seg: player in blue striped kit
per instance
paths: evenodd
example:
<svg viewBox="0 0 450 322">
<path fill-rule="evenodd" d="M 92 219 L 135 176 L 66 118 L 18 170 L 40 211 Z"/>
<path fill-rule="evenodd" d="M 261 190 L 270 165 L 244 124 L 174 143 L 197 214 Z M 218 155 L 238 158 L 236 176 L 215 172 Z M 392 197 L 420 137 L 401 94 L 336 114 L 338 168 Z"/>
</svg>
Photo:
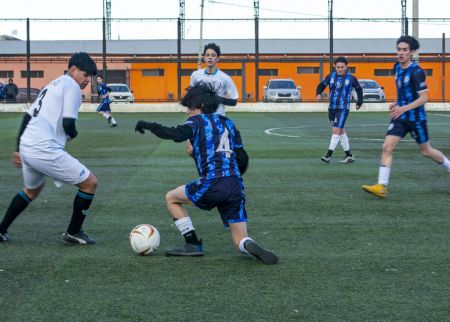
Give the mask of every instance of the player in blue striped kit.
<svg viewBox="0 0 450 322">
<path fill-rule="evenodd" d="M 247 218 L 243 182 L 241 176 L 246 170 L 248 163 L 248 157 L 244 149 L 239 132 L 232 121 L 223 115 L 216 113 L 220 99 L 210 84 L 199 83 L 190 88 L 180 103 L 187 108 L 187 113 L 189 117 L 183 125 L 169 128 L 153 122 L 138 121 L 135 129 L 141 133 L 148 130 L 160 138 L 183 142 L 189 139 L 193 147 L 192 154 L 200 177 L 196 180 L 168 192 L 166 196 L 167 206 L 176 226 L 185 239 L 185 245 L 166 251 L 166 256 L 200 256 L 204 255 L 202 242 L 198 238 L 190 217 L 184 205 L 190 204 L 204 210 L 218 209 L 224 226 L 230 228 L 233 241 L 236 247 L 243 253 L 249 253 L 265 264 L 274 264 L 278 263 L 278 257 L 272 252 L 263 248 L 247 235 Z"/>
<path fill-rule="evenodd" d="M 101 102 L 96 111 L 105 118 L 107 119 L 108 123 L 112 127 L 114 127 L 118 125 L 114 118 L 113 117 L 112 118 L 110 105 L 111 101 L 109 95 L 110 94 L 111 90 L 103 81 L 103 79 L 101 75 L 97 76 L 97 92 L 98 96 L 101 101 Z"/>
<path fill-rule="evenodd" d="M 336 71 L 331 74 L 327 75 L 325 79 L 318 84 L 316 91 L 317 99 L 321 101 L 321 94 L 328 85 L 330 87 L 329 104 L 329 120 L 332 126 L 332 136 L 330 142 L 329 148 L 325 156 L 321 157 L 322 162 L 330 163 L 331 157 L 339 141 L 345 153 L 345 158 L 339 162 L 346 163 L 351 163 L 355 161 L 350 149 L 348 137 L 344 127 L 347 118 L 350 110 L 350 105 L 352 89 L 355 89 L 357 96 L 356 110 L 360 109 L 363 103 L 363 92 L 356 77 L 347 72 L 348 60 L 344 57 L 339 57 L 334 61 Z"/>
<path fill-rule="evenodd" d="M 393 152 L 396 146 L 403 137 L 408 133 L 414 138 L 419 146 L 422 155 L 431 159 L 442 166 L 445 170 L 450 172 L 450 162 L 444 154 L 440 151 L 430 146 L 427 125 L 427 118 L 424 105 L 428 100 L 428 89 L 426 83 L 426 76 L 422 69 L 412 58 L 415 52 L 420 46 L 419 42 L 414 38 L 410 36 L 402 36 L 397 41 L 397 58 L 398 62 L 394 65 L 395 78 L 397 89 L 397 101 L 390 105 L 390 109 L 391 119 L 382 149 L 381 162 L 379 169 L 378 183 L 374 185 L 362 185 L 363 190 L 381 198 L 385 198 L 388 192 L 387 187 L 389 180 L 393 157 Z"/>
</svg>

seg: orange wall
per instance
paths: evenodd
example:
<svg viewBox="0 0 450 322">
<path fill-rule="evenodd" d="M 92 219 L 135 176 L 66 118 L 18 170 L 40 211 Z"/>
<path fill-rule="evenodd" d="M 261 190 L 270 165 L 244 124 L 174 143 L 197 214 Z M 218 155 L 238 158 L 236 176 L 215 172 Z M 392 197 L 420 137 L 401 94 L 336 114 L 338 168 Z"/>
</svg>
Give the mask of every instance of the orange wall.
<svg viewBox="0 0 450 322">
<path fill-rule="evenodd" d="M 118 61 L 106 63 L 109 70 L 116 69 L 127 70 L 129 74 L 129 83 L 137 101 L 167 101 L 169 97 L 177 101 L 177 64 L 173 62 L 135 63 L 126 63 Z M 297 74 L 297 67 L 321 67 L 319 62 L 259 62 L 259 69 L 278 69 L 278 74 L 275 78 L 292 78 L 297 86 L 301 86 L 302 99 L 306 101 L 315 101 L 315 90 L 320 79 L 320 74 Z M 360 79 L 374 79 L 383 87 L 388 100 L 396 100 L 396 90 L 393 76 L 374 76 L 374 69 L 392 69 L 394 62 L 350 62 L 348 67 L 356 67 L 355 76 Z M 53 79 L 62 74 L 67 68 L 67 61 L 54 61 L 48 60 L 44 62 L 31 62 L 31 70 L 44 70 L 44 78 L 31 78 L 31 87 L 40 89 Z M 429 90 L 429 96 L 431 100 L 438 101 L 442 99 L 442 62 L 428 62 L 420 61 L 422 68 L 427 69 L 433 69 L 433 75 L 427 77 L 427 83 Z M 244 63 L 238 62 L 219 62 L 219 69 L 241 69 L 245 63 L 245 92 L 252 98 L 246 101 L 254 101 L 256 92 L 255 87 L 255 62 Z M 17 60 L 0 62 L 0 70 L 14 70 L 14 82 L 20 87 L 26 87 L 26 78 L 21 78 L 21 71 L 26 69 L 26 62 Z M 164 69 L 164 76 L 142 76 L 142 69 Z M 445 96 L 446 100 L 450 100 L 450 63 L 446 63 L 446 89 Z M 259 76 L 259 101 L 263 96 L 263 87 L 272 76 Z M 243 95 L 242 90 L 243 76 L 231 76 L 235 83 L 241 99 Z M 190 76 L 181 76 L 182 95 L 189 84 Z M 197 69 L 197 63 L 182 63 L 182 69 Z M 329 63 L 323 62 L 323 78 L 329 73 Z M 91 90 L 89 86 L 82 92 L 88 100 L 91 95 Z M 102 64 L 98 62 L 98 68 L 101 73 Z M 0 79 L 1 82 L 6 83 L 8 79 Z"/>
</svg>

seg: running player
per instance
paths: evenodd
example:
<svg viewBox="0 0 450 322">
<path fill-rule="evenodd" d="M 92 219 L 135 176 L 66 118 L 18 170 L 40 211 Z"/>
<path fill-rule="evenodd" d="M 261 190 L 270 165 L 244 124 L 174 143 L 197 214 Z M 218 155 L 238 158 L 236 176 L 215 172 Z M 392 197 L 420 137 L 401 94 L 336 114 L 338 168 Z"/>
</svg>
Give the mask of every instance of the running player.
<svg viewBox="0 0 450 322">
<path fill-rule="evenodd" d="M 180 104 L 187 107 L 187 113 L 189 117 L 185 123 L 174 128 L 165 127 L 157 123 L 140 121 L 136 125 L 136 130 L 143 134 L 146 129 L 161 138 L 173 140 L 178 143 L 189 139 L 193 147 L 193 155 L 200 178 L 194 181 L 170 191 L 166 195 L 167 206 L 176 226 L 185 239 L 185 245 L 165 251 L 167 256 L 204 256 L 202 241 L 198 238 L 190 217 L 184 205 L 194 205 L 203 210 L 210 210 L 217 207 L 225 227 L 230 227 L 233 243 L 243 253 L 249 253 L 265 264 L 274 264 L 278 263 L 278 257 L 273 253 L 263 248 L 247 235 L 247 218 L 243 182 L 241 176 L 246 170 L 248 163 L 248 157 L 243 147 L 240 135 L 233 122 L 225 116 L 216 113 L 220 99 L 209 84 L 201 83 L 190 88 Z"/>
<path fill-rule="evenodd" d="M 101 75 L 97 76 L 97 91 L 99 99 L 101 102 L 97 109 L 97 112 L 105 118 L 107 119 L 108 123 L 112 127 L 114 127 L 118 125 L 114 118 L 113 117 L 112 118 L 110 105 L 111 101 L 109 95 L 111 91 L 111 90 L 103 81 L 103 79 Z"/>
<path fill-rule="evenodd" d="M 79 189 L 74 199 L 72 217 L 67 230 L 63 235 L 63 240 L 68 243 L 75 244 L 94 244 L 95 240 L 86 235 L 81 229 L 82 225 L 94 196 L 97 184 L 97 179 L 91 171 L 64 150 L 66 142 L 73 139 L 78 135 L 75 124 L 82 101 L 81 90 L 87 86 L 91 77 L 97 74 L 96 64 L 87 53 L 80 52 L 74 54 L 69 60 L 67 73 L 54 80 L 44 87 L 36 100 L 30 107 L 24 116 L 17 140 L 17 150 L 13 154 L 13 161 L 17 167 L 22 167 L 23 177 L 25 187 L 13 198 L 0 224 L 0 242 L 4 242 L 9 240 L 7 232 L 11 224 L 24 209 L 37 197 L 44 187 L 46 177 L 51 177 L 58 188 L 64 183 L 76 185 Z"/>
<path fill-rule="evenodd" d="M 338 57 L 334 62 L 336 71 L 326 77 L 317 87 L 316 91 L 317 99 L 321 101 L 321 94 L 328 85 L 330 89 L 328 114 L 329 120 L 332 126 L 332 136 L 330 142 L 329 148 L 325 156 L 321 157 L 322 162 L 328 163 L 331 161 L 331 157 L 338 143 L 340 143 L 345 153 L 345 158 L 339 162 L 344 163 L 353 163 L 355 159 L 351 152 L 348 137 L 344 127 L 347 118 L 350 110 L 350 105 L 352 89 L 356 89 L 357 97 L 356 109 L 359 110 L 363 103 L 363 92 L 356 77 L 347 72 L 348 60 L 344 57 Z"/>
<path fill-rule="evenodd" d="M 422 69 L 412 58 L 416 51 L 420 46 L 419 42 L 414 38 L 410 36 L 402 36 L 397 41 L 397 62 L 394 66 L 395 80 L 397 88 L 397 101 L 389 105 L 390 111 L 391 119 L 382 149 L 381 159 L 378 177 L 378 183 L 372 186 L 366 185 L 362 186 L 363 190 L 381 198 L 386 197 L 388 191 L 387 187 L 389 182 L 394 150 L 399 141 L 408 133 L 416 140 L 422 155 L 431 159 L 442 166 L 445 170 L 450 172 L 450 162 L 442 152 L 430 146 L 427 127 L 427 118 L 424 105 L 428 100 L 428 89 L 426 83 L 426 76 Z"/>
<path fill-rule="evenodd" d="M 216 113 L 225 115 L 225 105 L 230 106 L 236 106 L 239 95 L 235 85 L 231 78 L 217 67 L 221 54 L 220 47 L 214 43 L 210 43 L 204 46 L 203 54 L 205 63 L 205 68 L 193 72 L 191 76 L 190 85 L 191 87 L 199 83 L 211 83 L 219 98 L 220 103 Z"/>
</svg>

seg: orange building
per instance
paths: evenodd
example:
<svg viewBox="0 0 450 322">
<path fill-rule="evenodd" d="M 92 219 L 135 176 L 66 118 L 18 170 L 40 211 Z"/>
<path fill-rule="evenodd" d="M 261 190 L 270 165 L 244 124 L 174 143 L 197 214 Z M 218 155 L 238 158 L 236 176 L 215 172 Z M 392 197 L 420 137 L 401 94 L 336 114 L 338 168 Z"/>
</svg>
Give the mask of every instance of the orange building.
<svg viewBox="0 0 450 322">
<path fill-rule="evenodd" d="M 233 79 L 239 92 L 240 101 L 262 101 L 263 87 L 270 78 L 292 78 L 301 89 L 303 101 L 315 101 L 315 90 L 317 85 L 330 71 L 327 39 L 286 39 L 282 40 L 262 39 L 259 44 L 258 79 L 256 75 L 256 63 L 253 39 L 225 40 L 205 40 L 204 43 L 215 42 L 222 47 L 222 55 L 218 66 Z M 198 40 L 181 40 L 180 62 L 177 58 L 177 40 L 118 40 L 107 42 L 106 75 L 107 82 L 127 83 L 133 91 L 137 102 L 166 101 L 177 100 L 189 83 L 191 73 L 197 68 L 197 60 Z M 359 79 L 373 79 L 383 87 L 388 100 L 395 100 L 396 92 L 392 69 L 395 59 L 395 39 L 336 39 L 334 43 L 334 57 L 345 56 L 349 59 L 349 70 Z M 103 65 L 101 41 L 31 41 L 31 87 L 40 89 L 67 69 L 67 60 L 74 51 L 85 51 L 91 54 L 96 61 L 101 74 Z M 430 90 L 430 99 L 434 101 L 450 100 L 450 93 L 445 77 L 450 74 L 450 66 L 447 62 L 447 54 L 442 53 L 442 39 L 421 39 L 421 48 L 420 63 L 427 75 L 427 84 Z M 0 45 L 0 81 L 5 82 L 9 78 L 13 78 L 16 84 L 23 88 L 27 86 L 26 69 L 26 56 L 24 42 L 17 40 L 1 40 Z M 84 96 L 88 100 L 95 95 L 95 84 L 89 89 L 85 89 Z"/>
</svg>

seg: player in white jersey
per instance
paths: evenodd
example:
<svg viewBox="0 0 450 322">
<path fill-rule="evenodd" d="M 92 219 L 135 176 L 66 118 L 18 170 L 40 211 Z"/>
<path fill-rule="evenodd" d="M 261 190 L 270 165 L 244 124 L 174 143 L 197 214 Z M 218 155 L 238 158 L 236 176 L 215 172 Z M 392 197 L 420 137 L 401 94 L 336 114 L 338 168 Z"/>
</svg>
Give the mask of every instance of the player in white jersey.
<svg viewBox="0 0 450 322">
<path fill-rule="evenodd" d="M 191 87 L 199 83 L 210 83 L 219 97 L 221 101 L 216 113 L 225 115 L 225 105 L 230 106 L 235 106 L 239 97 L 239 95 L 235 85 L 231 78 L 225 73 L 220 70 L 217 66 L 221 54 L 220 47 L 214 43 L 210 43 L 206 45 L 205 44 L 203 53 L 205 64 L 205 68 L 193 72 L 191 76 L 190 83 Z"/>
<path fill-rule="evenodd" d="M 54 80 L 41 90 L 39 95 L 24 116 L 17 140 L 17 150 L 13 154 L 13 161 L 17 167 L 22 167 L 23 178 L 25 187 L 13 198 L 0 224 L 0 243 L 9 240 L 7 233 L 8 228 L 21 212 L 37 197 L 44 187 L 46 177 L 51 177 L 58 188 L 64 183 L 76 185 L 79 189 L 74 199 L 72 217 L 67 230 L 63 235 L 63 241 L 74 244 L 94 244 L 95 240 L 86 235 L 81 229 L 84 220 L 94 196 L 97 180 L 93 173 L 64 150 L 66 142 L 74 139 L 77 135 L 75 123 L 82 100 L 81 90 L 88 86 L 91 76 L 97 75 L 97 68 L 95 63 L 87 53 L 80 52 L 74 54 L 69 60 L 67 73 Z"/>
</svg>

